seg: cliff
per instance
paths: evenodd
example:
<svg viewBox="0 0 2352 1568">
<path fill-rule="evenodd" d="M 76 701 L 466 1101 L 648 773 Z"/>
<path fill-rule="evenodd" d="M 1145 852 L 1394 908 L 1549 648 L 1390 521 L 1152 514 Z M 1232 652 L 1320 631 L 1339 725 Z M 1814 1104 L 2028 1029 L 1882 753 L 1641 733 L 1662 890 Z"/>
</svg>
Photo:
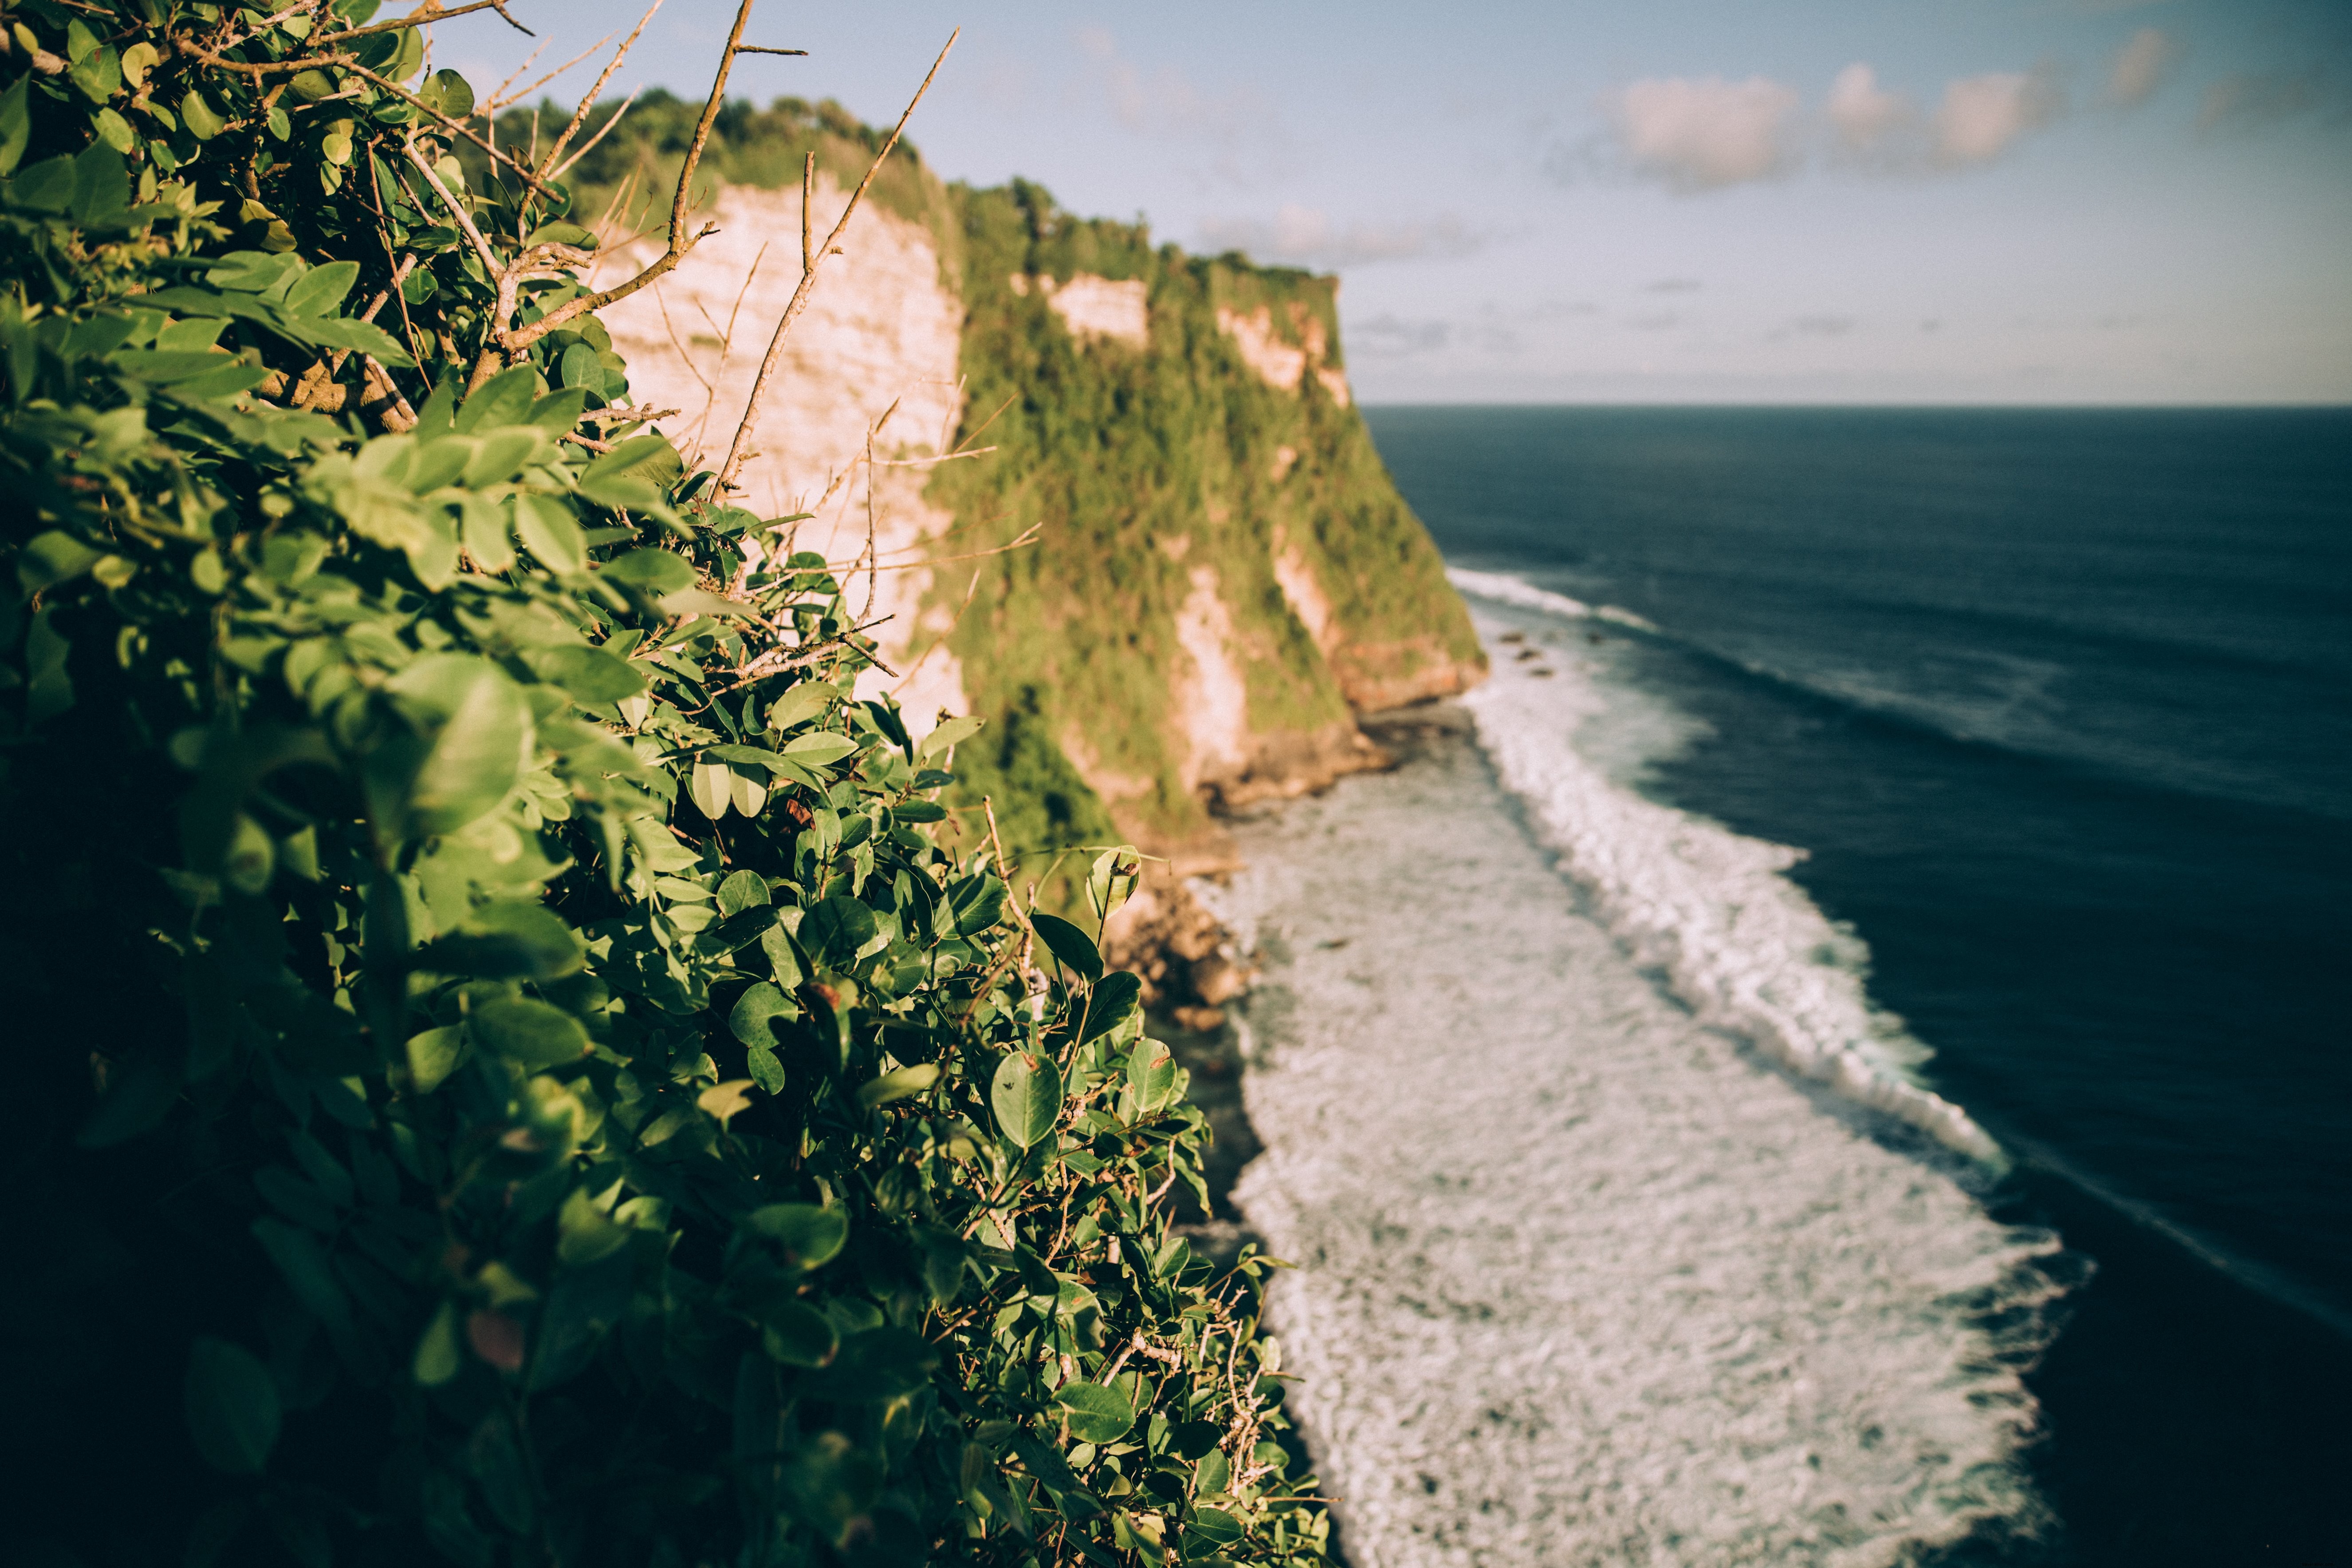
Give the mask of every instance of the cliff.
<svg viewBox="0 0 2352 1568">
<path fill-rule="evenodd" d="M 903 143 L 830 259 L 772 384 L 743 501 L 766 517 L 808 512 L 796 543 L 860 565 L 851 602 L 867 605 L 893 675 L 876 679 L 922 729 L 942 710 L 986 715 L 992 727 L 957 755 L 966 789 L 993 795 L 1009 847 L 1026 851 L 1125 838 L 1171 860 L 1165 878 L 1231 863 L 1217 809 L 1315 788 L 1381 760 L 1354 715 L 1461 690 L 1483 674 L 1483 657 L 1428 536 L 1395 491 L 1352 403 L 1339 342 L 1335 279 L 1154 245 L 1142 226 L 1068 216 L 1034 184 L 982 189 L 941 184 Z M 800 278 L 802 153 L 817 153 L 814 232 L 827 233 L 878 139 L 835 109 L 785 100 L 765 112 L 731 105 L 697 201 L 716 232 L 666 281 L 604 312 L 638 402 L 682 410 L 667 426 L 690 457 L 723 454 L 773 327 Z M 657 212 L 675 183 L 679 105 L 641 104 L 581 174 L 605 216 L 604 272 L 623 277 L 660 243 Z"/>
</svg>

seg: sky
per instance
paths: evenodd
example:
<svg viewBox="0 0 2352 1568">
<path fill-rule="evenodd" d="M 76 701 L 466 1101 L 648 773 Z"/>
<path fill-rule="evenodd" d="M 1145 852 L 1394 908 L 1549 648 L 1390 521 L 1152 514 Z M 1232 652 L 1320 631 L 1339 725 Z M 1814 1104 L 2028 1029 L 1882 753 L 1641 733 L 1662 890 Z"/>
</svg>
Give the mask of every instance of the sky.
<svg viewBox="0 0 2352 1568">
<path fill-rule="evenodd" d="M 731 96 L 836 98 L 867 121 L 893 121 L 952 30 L 962 34 L 908 132 L 940 174 L 983 185 L 1025 175 L 1076 213 L 1147 219 L 1158 239 L 1338 273 L 1349 374 L 1364 402 L 2208 404 L 2352 402 L 2352 0 L 1650 0 L 1645 4 L 1212 4 L 908 3 L 755 9 L 745 41 L 811 50 L 810 58 L 740 57 Z M 534 76 L 636 23 L 646 0 L 509 0 L 530 39 L 485 13 L 440 24 L 435 56 L 487 91 L 542 45 Z M 734 13 L 730 0 L 665 0 L 612 89 L 654 83 L 699 98 Z M 545 89 L 565 102 L 593 81 L 594 58 Z"/>
</svg>

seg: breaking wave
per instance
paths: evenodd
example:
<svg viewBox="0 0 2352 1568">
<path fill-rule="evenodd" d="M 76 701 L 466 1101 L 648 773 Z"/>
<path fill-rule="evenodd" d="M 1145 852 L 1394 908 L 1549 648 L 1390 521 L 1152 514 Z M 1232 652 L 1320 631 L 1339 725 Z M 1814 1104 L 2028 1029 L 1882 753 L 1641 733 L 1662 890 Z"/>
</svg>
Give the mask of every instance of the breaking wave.
<svg viewBox="0 0 2352 1568">
<path fill-rule="evenodd" d="M 1805 852 L 1742 836 L 1717 824 L 1643 798 L 1579 743 L 1580 731 L 1608 710 L 1611 696 L 1567 658 L 1535 667 L 1498 658 L 1492 679 L 1464 700 L 1506 786 L 1525 804 L 1538 838 L 1561 856 L 1561 869 L 1588 892 L 1598 918 L 1704 1022 L 1745 1037 L 1773 1062 L 1847 1099 L 1916 1127 L 1949 1148 L 1995 1169 L 2005 1162 L 1998 1144 L 1959 1107 L 1915 1081 L 1914 1071 L 1931 1053 L 1869 999 L 1864 984 L 1868 952 L 1857 937 L 1832 922 L 1785 873 Z M 1628 611 L 1612 616 L 1500 574 L 1454 570 L 1448 574 L 1466 595 L 1552 617 L 1635 622 Z M 1490 638 L 1503 628 L 1490 621 L 1480 629 Z"/>
</svg>

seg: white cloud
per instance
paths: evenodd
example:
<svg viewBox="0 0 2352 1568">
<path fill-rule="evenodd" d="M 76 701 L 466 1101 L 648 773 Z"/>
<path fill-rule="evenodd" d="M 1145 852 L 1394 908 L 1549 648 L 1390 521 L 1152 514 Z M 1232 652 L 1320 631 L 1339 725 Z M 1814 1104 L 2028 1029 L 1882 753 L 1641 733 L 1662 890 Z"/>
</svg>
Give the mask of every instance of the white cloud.
<svg viewBox="0 0 2352 1568">
<path fill-rule="evenodd" d="M 2063 105 L 2056 85 L 2042 72 L 2031 73 L 1990 73 L 1949 82 L 1934 120 L 1935 151 L 1937 161 L 1948 165 L 1982 163 L 1999 157 L 2022 134 L 2049 122 Z"/>
<path fill-rule="evenodd" d="M 1090 64 L 1078 90 L 1082 99 L 1097 94 L 1119 124 L 1141 135 L 1203 142 L 1215 149 L 1214 174 L 1232 183 L 1249 186 L 1265 163 L 1283 157 L 1289 140 L 1277 110 L 1263 94 L 1245 85 L 1213 94 L 1171 66 L 1149 72 L 1123 54 L 1115 37 L 1107 27 L 1088 26 L 1077 30 L 1076 41 Z"/>
<path fill-rule="evenodd" d="M 2294 71 L 2234 73 L 2213 83 L 2207 90 L 2200 117 L 2200 130 L 2247 131 L 2294 119 L 2336 100 L 2339 122 L 2349 113 L 2341 100 L 2345 96 L 2318 65 Z"/>
<path fill-rule="evenodd" d="M 1869 151 L 1914 118 L 1908 100 L 1878 87 L 1874 68 L 1857 61 L 1842 70 L 1833 82 L 1823 109 L 1845 147 L 1857 151 Z"/>
<path fill-rule="evenodd" d="M 1276 261 L 1319 268 L 1331 268 L 1384 260 L 1467 255 L 1484 247 L 1484 237 L 1473 232 L 1457 217 L 1447 214 L 1427 221 L 1382 225 L 1337 224 L 1323 211 L 1296 204 L 1284 204 L 1271 222 L 1255 218 L 1208 218 L 1200 225 L 1200 237 L 1210 250 L 1242 250 L 1263 261 Z"/>
<path fill-rule="evenodd" d="M 1783 170 L 1790 160 L 1785 133 L 1799 95 L 1785 85 L 1757 76 L 1737 83 L 1710 77 L 1653 79 L 1633 81 L 1618 95 L 1614 109 L 1620 138 L 1637 168 L 1663 177 L 1678 190 L 1699 191 L 1767 178 Z"/>
<path fill-rule="evenodd" d="M 2159 29 L 2145 26 L 2134 34 L 2118 53 L 2111 68 L 2105 97 L 2110 103 L 2123 107 L 2135 106 L 2152 95 L 2179 51 L 2176 41 Z"/>
</svg>

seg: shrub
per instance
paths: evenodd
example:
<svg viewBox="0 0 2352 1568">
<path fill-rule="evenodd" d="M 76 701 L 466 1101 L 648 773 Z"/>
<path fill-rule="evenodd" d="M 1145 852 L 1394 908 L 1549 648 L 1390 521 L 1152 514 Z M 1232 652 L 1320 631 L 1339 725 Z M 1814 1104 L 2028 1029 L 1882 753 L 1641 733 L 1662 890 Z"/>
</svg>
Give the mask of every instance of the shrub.
<svg viewBox="0 0 2352 1568">
<path fill-rule="evenodd" d="M 1168 1228 L 1168 1193 L 1198 1184 L 1202 1119 L 1087 930 L 1010 900 L 995 848 L 950 857 L 930 837 L 967 719 L 913 741 L 891 704 L 852 698 L 866 656 L 824 560 L 774 551 L 771 531 L 648 432 L 573 269 L 588 257 L 562 186 L 511 153 L 450 153 L 480 126 L 469 88 L 364 0 L 251 12 L 181 0 L 19 0 L 0 68 L 0 463 L 9 495 L 1 538 L 0 801 L 14 1092 L 5 1100 L 20 1246 L 5 1310 L 16 1550 L 49 1561 L 710 1564 L 1317 1560 L 1328 1527 L 1282 1464 L 1273 1346 L 1255 1334 L 1255 1257 L 1220 1274 Z M 1094 863 L 1093 920 L 1124 897 L 1133 862 L 1114 850 Z"/>
</svg>

